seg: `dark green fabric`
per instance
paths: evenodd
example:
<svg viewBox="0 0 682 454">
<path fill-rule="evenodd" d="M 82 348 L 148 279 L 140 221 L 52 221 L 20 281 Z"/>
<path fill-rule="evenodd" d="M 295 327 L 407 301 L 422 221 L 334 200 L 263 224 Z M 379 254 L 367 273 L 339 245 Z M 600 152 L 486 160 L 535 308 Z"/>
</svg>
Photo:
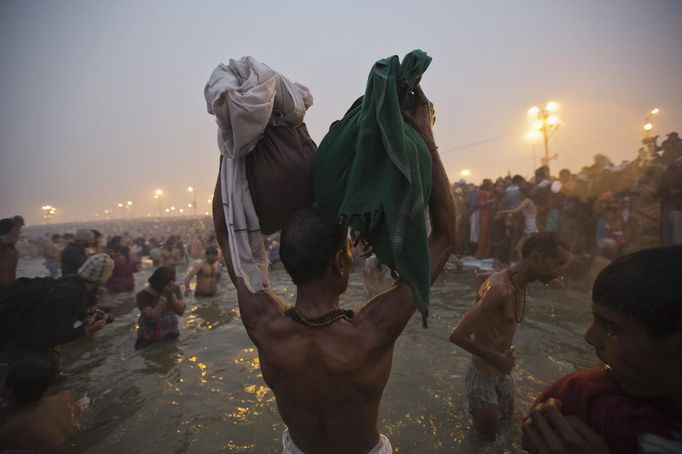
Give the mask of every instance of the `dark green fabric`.
<svg viewBox="0 0 682 454">
<path fill-rule="evenodd" d="M 362 239 L 377 256 L 378 260 L 399 274 L 412 288 L 418 308 L 425 318 L 428 312 L 430 280 L 430 271 L 425 212 L 431 189 L 431 158 L 427 146 L 417 131 L 403 121 L 401 109 L 411 106 L 414 91 L 432 59 L 422 51 L 416 50 L 406 55 L 401 65 L 396 55 L 376 62 L 370 73 L 364 97 L 357 100 L 341 120 L 334 123 L 320 144 L 313 163 L 313 183 L 315 200 L 321 208 L 335 212 L 355 230 L 359 230 Z"/>
</svg>

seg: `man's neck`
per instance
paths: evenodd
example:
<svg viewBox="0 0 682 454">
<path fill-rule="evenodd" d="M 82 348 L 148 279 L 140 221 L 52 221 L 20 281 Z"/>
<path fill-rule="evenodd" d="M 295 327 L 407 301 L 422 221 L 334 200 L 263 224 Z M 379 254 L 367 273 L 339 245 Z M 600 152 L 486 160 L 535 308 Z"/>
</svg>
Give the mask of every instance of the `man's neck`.
<svg viewBox="0 0 682 454">
<path fill-rule="evenodd" d="M 520 260 L 517 264 L 513 265 L 509 268 L 509 272 L 514 285 L 520 289 L 524 287 L 535 279 L 531 274 L 529 265 L 524 260 Z"/>
<path fill-rule="evenodd" d="M 319 317 L 339 308 L 339 295 L 332 290 L 320 280 L 297 287 L 296 308 L 303 315 L 309 318 L 314 318 Z"/>
</svg>

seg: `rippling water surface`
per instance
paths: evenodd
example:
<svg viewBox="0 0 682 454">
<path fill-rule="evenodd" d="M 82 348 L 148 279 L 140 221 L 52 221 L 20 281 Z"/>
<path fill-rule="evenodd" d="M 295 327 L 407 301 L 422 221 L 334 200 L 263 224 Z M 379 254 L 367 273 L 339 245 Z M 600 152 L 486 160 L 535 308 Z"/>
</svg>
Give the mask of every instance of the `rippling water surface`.
<svg viewBox="0 0 682 454">
<path fill-rule="evenodd" d="M 79 432 L 60 453 L 200 453 L 229 452 L 280 453 L 283 424 L 278 415 L 273 394 L 263 381 L 256 352 L 241 323 L 234 289 L 224 273 L 216 298 L 188 298 L 188 308 L 180 323 L 181 337 L 175 342 L 165 342 L 137 351 L 133 348 L 138 314 L 133 293 L 109 295 L 103 304 L 111 307 L 117 319 L 94 336 L 61 347 L 63 368 L 68 378 L 53 389 L 69 388 L 88 406 Z M 583 288 L 551 289 L 531 284 L 525 317 L 514 340 L 517 350 L 515 409 L 513 420 L 494 444 L 482 444 L 473 436 L 463 383 L 470 355 L 447 341 L 450 328 L 471 305 L 475 295 L 474 271 L 457 272 L 448 267 L 432 290 L 429 330 L 422 329 L 419 315 L 415 315 L 395 345 L 393 368 L 381 405 L 378 429 L 392 441 L 395 453 L 519 452 L 520 423 L 532 400 L 549 382 L 575 369 L 595 365 L 593 352 L 582 338 L 591 318 L 589 293 Z M 342 302 L 345 307 L 356 308 L 367 299 L 361 273 L 354 273 Z M 295 289 L 281 266 L 270 274 L 275 292 L 292 302 Z M 21 260 L 18 274 L 29 277 L 44 274 L 40 260 Z M 141 289 L 153 269 L 147 268 L 136 274 L 136 289 Z"/>
</svg>

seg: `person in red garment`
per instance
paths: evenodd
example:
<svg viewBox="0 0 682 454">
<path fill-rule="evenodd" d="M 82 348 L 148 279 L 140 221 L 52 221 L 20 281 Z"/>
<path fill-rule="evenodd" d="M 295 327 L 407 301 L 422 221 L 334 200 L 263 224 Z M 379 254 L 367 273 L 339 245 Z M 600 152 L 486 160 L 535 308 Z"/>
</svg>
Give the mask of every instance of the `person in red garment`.
<svg viewBox="0 0 682 454">
<path fill-rule="evenodd" d="M 230 276 L 237 290 L 240 314 L 247 333 L 257 348 L 264 380 L 274 393 L 280 415 L 287 426 L 282 438 L 284 454 L 381 454 L 393 452 L 386 436 L 379 434 L 377 424 L 380 400 L 391 371 L 394 343 L 416 310 L 413 292 L 406 282 L 399 280 L 389 289 L 372 299 L 355 313 L 339 308 L 339 297 L 346 291 L 353 260 L 346 227 L 337 221 L 336 213 L 325 213 L 315 207 L 298 211 L 289 218 L 281 233 L 280 257 L 297 288 L 296 304 L 291 308 L 272 292 L 265 289 L 252 294 L 242 279 L 236 277 L 231 259 L 220 190 L 217 185 L 213 200 L 215 228 Z M 432 192 L 429 206 L 432 229 L 429 244 L 431 283 L 437 278 L 451 254 L 454 243 L 454 209 L 447 178 L 437 152 L 431 129 L 431 107 L 422 92 L 417 90 L 418 101 L 412 113 L 402 113 L 422 136 L 432 155 Z"/>
<path fill-rule="evenodd" d="M 682 312 L 682 290 L 680 268 L 682 261 L 682 245 L 668 248 L 647 249 L 619 258 L 602 271 L 594 284 L 592 309 L 594 320 L 584 339 L 595 348 L 597 357 L 603 362 L 603 367 L 578 371 L 563 377 L 546 389 L 538 398 L 523 426 L 523 447 L 531 453 L 609 453 L 617 454 L 640 453 L 682 453 Z"/>
</svg>

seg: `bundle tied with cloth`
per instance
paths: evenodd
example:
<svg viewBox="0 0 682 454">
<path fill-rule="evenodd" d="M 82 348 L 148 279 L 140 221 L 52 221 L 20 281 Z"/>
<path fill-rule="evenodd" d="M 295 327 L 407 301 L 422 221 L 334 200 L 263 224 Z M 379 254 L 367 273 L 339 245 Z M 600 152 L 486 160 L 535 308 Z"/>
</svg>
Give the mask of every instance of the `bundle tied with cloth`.
<svg viewBox="0 0 682 454">
<path fill-rule="evenodd" d="M 228 65 L 220 64 L 212 73 L 204 89 L 208 112 L 214 116 L 218 125 L 218 146 L 221 152 L 220 187 L 232 261 L 236 275 L 243 280 L 248 289 L 254 293 L 268 286 L 268 260 L 261 233 L 270 234 L 279 231 L 291 212 L 313 205 L 311 168 L 316 146 L 310 137 L 303 121 L 306 110 L 313 104 L 312 95 L 306 87 L 288 79 L 252 57 L 244 57 L 239 60 L 230 60 Z"/>
<path fill-rule="evenodd" d="M 411 109 L 414 102 L 414 92 L 431 61 L 430 57 L 422 50 L 414 50 L 405 56 L 402 63 L 394 56 L 377 61 L 370 72 L 364 96 L 356 101 L 341 120 L 334 123 L 320 144 L 313 163 L 313 185 L 315 200 L 320 207 L 334 212 L 355 231 L 359 231 L 367 254 L 373 252 L 381 263 L 386 265 L 411 287 L 425 328 L 429 302 L 430 269 L 425 210 L 430 197 L 432 164 L 429 149 L 419 133 L 403 120 L 402 111 Z"/>
</svg>

